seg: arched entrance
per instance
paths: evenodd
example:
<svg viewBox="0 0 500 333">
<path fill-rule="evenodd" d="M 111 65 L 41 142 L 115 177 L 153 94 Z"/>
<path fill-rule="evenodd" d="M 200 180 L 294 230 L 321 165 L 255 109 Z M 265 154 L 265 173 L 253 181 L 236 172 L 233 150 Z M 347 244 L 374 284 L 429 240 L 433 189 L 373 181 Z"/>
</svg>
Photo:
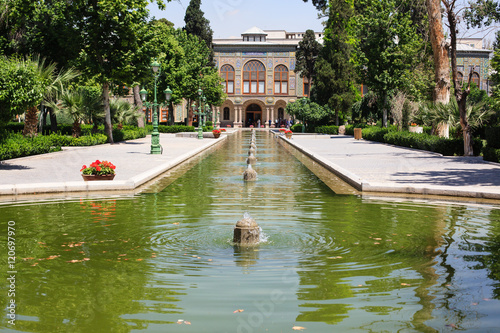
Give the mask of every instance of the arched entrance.
<svg viewBox="0 0 500 333">
<path fill-rule="evenodd" d="M 245 127 L 250 127 L 248 126 L 252 125 L 257 128 L 259 124 L 262 124 L 262 111 L 261 107 L 257 104 L 251 104 L 246 108 L 245 117 Z"/>
</svg>

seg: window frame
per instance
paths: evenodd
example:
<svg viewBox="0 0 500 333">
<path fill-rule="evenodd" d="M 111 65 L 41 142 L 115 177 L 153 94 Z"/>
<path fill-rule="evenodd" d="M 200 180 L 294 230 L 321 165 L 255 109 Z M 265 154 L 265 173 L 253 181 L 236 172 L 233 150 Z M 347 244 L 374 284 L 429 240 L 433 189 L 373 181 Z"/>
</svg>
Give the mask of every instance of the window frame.
<svg viewBox="0 0 500 333">
<path fill-rule="evenodd" d="M 224 86 L 224 90 L 226 94 L 230 95 L 234 95 L 235 93 L 235 78 L 236 74 L 234 68 L 234 67 L 229 64 L 224 64 L 221 68 L 220 70 L 220 74 L 223 80 L 222 86 L 223 85 Z M 229 92 L 229 83 L 232 83 L 232 92 Z M 230 73 L 232 73 L 232 79 L 229 78 Z M 226 69 L 231 69 L 229 70 L 224 70 Z"/>
<path fill-rule="evenodd" d="M 285 65 L 281 64 L 274 68 L 274 76 L 273 74 L 274 82 L 274 95 L 289 95 L 289 71 L 288 69 Z M 286 75 L 286 79 L 282 77 Z M 283 70 L 278 70 L 280 69 L 285 69 Z"/>
<path fill-rule="evenodd" d="M 250 60 L 244 65 L 242 73 L 242 90 L 244 95 L 265 95 L 266 83 L 266 71 L 265 67 L 263 63 L 257 60 Z"/>
</svg>

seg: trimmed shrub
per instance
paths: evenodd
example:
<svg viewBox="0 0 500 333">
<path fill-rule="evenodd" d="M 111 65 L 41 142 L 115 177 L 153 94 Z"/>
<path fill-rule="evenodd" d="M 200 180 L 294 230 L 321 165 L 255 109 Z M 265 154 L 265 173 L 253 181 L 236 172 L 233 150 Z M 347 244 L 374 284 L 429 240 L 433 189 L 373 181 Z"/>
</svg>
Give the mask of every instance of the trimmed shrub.
<svg viewBox="0 0 500 333">
<path fill-rule="evenodd" d="M 487 146 L 491 148 L 500 149 L 500 127 L 493 127 L 485 129 L 485 137 L 487 142 Z"/>
<path fill-rule="evenodd" d="M 32 138 L 25 137 L 19 133 L 12 133 L 0 146 L 0 160 L 5 160 L 27 156 L 48 153 L 62 150 L 60 145 L 54 145 L 53 139 L 48 136 L 36 136 Z"/>
<path fill-rule="evenodd" d="M 395 145 L 429 151 L 436 152 L 447 156 L 462 155 L 464 154 L 463 139 L 459 138 L 448 139 L 435 136 L 428 135 L 424 133 L 421 134 L 417 133 L 391 131 L 383 136 L 384 142 Z M 482 140 L 474 137 L 473 148 L 475 155 L 479 155 L 483 145 Z M 364 132 L 362 137 L 366 138 Z"/>
<path fill-rule="evenodd" d="M 195 132 L 195 126 L 177 125 L 170 126 L 164 125 L 159 125 L 158 129 L 160 133 L 171 133 L 190 132 Z M 149 132 L 152 132 L 152 125 L 148 125 L 147 127 Z"/>
<path fill-rule="evenodd" d="M 303 125 L 301 123 L 297 123 L 297 124 L 292 125 L 290 129 L 293 131 L 291 132 L 298 133 L 302 133 L 302 129 Z"/>
<path fill-rule="evenodd" d="M 384 139 L 384 135 L 390 132 L 388 128 L 379 127 L 375 126 L 371 126 L 362 129 L 362 137 L 367 140 L 379 142 L 385 142 Z"/>
<path fill-rule="evenodd" d="M 107 142 L 107 136 L 103 134 L 98 134 L 82 136 L 78 138 L 69 137 L 71 138 L 71 140 L 69 144 L 71 146 L 90 146 L 103 144 Z"/>
<path fill-rule="evenodd" d="M 336 135 L 338 134 L 339 126 L 318 126 L 320 127 L 316 127 L 315 132 L 321 134 Z"/>
<path fill-rule="evenodd" d="M 500 149 L 498 149 L 491 147 L 488 146 L 483 149 L 483 159 L 486 161 L 488 161 L 500 163 Z"/>
<path fill-rule="evenodd" d="M 6 131 L 14 133 L 20 133 L 23 131 L 24 127 L 24 122 L 9 122 L 5 127 Z"/>
</svg>

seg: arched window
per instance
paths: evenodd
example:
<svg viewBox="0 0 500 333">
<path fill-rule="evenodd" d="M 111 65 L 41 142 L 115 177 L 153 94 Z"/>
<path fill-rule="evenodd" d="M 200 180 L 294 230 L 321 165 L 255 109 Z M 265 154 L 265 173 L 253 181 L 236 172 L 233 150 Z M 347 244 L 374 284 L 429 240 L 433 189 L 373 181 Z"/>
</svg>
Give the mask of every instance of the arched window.
<svg viewBox="0 0 500 333">
<path fill-rule="evenodd" d="M 223 110 L 223 120 L 230 120 L 230 111 L 229 107 L 225 107 Z"/>
<path fill-rule="evenodd" d="M 277 94 L 288 94 L 288 70 L 286 66 L 282 65 L 279 65 L 275 68 L 274 73 L 274 82 L 275 86 L 274 93 Z"/>
<path fill-rule="evenodd" d="M 457 75 L 457 79 L 459 84 L 462 85 L 463 81 L 463 74 L 460 72 L 458 72 Z"/>
<path fill-rule="evenodd" d="M 243 69 L 243 94 L 265 94 L 265 67 L 260 61 L 253 60 L 246 63 Z"/>
<path fill-rule="evenodd" d="M 471 77 L 473 83 L 475 83 L 476 87 L 480 87 L 480 77 L 478 73 L 476 72 L 475 71 L 472 75 L 472 79 Z"/>
<path fill-rule="evenodd" d="M 220 71 L 223 80 L 222 84 L 224 87 L 224 91 L 228 94 L 234 94 L 234 83 L 235 73 L 234 68 L 230 65 L 225 64 L 227 65 L 223 65 Z"/>
</svg>

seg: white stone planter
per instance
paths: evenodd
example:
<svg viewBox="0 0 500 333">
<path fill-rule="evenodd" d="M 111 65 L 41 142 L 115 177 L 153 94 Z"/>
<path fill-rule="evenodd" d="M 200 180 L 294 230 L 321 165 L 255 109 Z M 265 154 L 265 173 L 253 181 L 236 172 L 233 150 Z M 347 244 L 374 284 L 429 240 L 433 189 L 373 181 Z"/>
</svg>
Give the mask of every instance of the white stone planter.
<svg viewBox="0 0 500 333">
<path fill-rule="evenodd" d="M 419 126 L 410 126 L 409 128 L 409 132 L 414 133 L 423 133 L 423 127 Z"/>
</svg>

